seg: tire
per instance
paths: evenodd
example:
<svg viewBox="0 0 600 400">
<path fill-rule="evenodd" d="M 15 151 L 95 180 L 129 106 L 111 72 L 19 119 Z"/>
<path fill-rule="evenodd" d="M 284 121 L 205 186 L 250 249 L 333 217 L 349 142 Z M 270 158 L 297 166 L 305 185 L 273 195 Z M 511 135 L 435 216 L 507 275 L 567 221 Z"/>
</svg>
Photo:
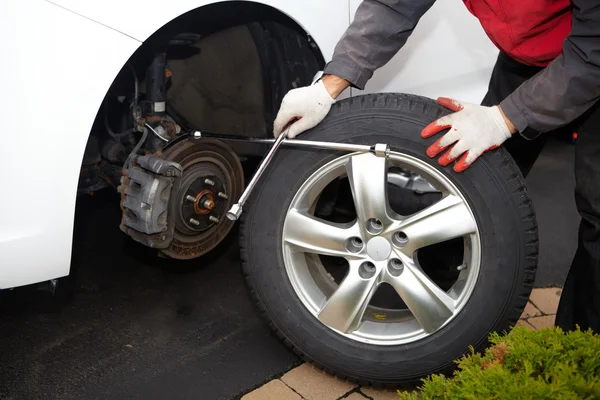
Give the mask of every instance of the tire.
<svg viewBox="0 0 600 400">
<path fill-rule="evenodd" d="M 303 134 L 299 139 L 366 144 L 388 143 L 392 151 L 414 159 L 424 166 L 428 166 L 456 188 L 470 209 L 476 225 L 480 251 L 479 268 L 464 271 L 475 283 L 461 309 L 441 327 L 429 334 L 397 344 L 374 344 L 368 340 L 355 340 L 321 322 L 305 304 L 294 287 L 289 274 L 283 235 L 288 208 L 301 191 L 302 186 L 319 170 L 347 153 L 324 150 L 283 147 L 276 155 L 251 196 L 241 223 L 240 241 L 243 270 L 259 308 L 279 337 L 298 355 L 330 373 L 364 384 L 378 386 L 397 386 L 417 381 L 426 375 L 452 371 L 455 360 L 468 352 L 471 345 L 478 351 L 486 347 L 489 332 L 509 330 L 518 320 L 531 292 L 537 265 L 538 239 L 535 215 L 520 172 L 504 148 L 484 154 L 471 168 L 459 174 L 452 172 L 452 166 L 442 167 L 424 154 L 426 149 L 436 138 L 422 140 L 419 133 L 427 124 L 448 112 L 431 100 L 413 95 L 379 94 L 361 96 L 340 101 L 334 105 L 326 119 L 314 129 Z"/>
</svg>

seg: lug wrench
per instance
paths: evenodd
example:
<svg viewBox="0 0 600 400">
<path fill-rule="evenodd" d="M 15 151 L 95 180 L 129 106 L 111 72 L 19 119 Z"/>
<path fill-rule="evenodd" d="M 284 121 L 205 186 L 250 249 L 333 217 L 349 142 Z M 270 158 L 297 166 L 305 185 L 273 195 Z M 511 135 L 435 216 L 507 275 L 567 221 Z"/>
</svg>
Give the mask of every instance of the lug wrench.
<svg viewBox="0 0 600 400">
<path fill-rule="evenodd" d="M 232 206 L 226 215 L 229 220 L 237 220 L 241 215 L 243 207 L 248 198 L 260 177 L 272 159 L 275 153 L 287 135 L 290 128 L 286 131 L 281 133 L 276 139 L 274 144 L 260 164 L 256 172 L 240 197 L 237 203 Z"/>
<path fill-rule="evenodd" d="M 303 147 L 311 147 L 325 149 L 350 151 L 354 152 L 371 153 L 379 157 L 388 157 L 390 152 L 389 144 L 378 144 L 371 146 L 365 145 L 349 144 L 330 142 L 309 141 L 299 140 L 284 140 L 290 128 L 276 138 L 273 145 L 259 166 L 256 172 L 240 197 L 237 203 L 232 206 L 226 215 L 228 219 L 235 221 L 241 216 L 244 205 L 262 174 L 272 159 L 275 153 L 281 144 L 288 144 L 292 146 Z M 199 137 L 199 135 L 194 136 Z"/>
</svg>

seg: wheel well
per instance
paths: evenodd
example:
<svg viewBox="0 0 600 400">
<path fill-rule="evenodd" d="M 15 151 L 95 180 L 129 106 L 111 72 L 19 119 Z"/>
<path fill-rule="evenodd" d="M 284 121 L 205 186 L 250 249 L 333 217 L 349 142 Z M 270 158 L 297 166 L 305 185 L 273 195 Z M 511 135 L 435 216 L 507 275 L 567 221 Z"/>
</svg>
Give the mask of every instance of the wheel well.
<svg viewBox="0 0 600 400">
<path fill-rule="evenodd" d="M 199 8 L 182 15 L 161 28 L 139 47 L 122 68 L 111 85 L 98 112 L 89 137 L 81 170 L 78 194 L 92 193 L 106 187 L 116 188 L 123 182 L 119 191 L 127 189 L 130 175 L 128 170 L 130 157 L 135 153 L 167 155 L 172 148 L 185 139 L 184 133 L 197 130 L 256 137 L 270 137 L 273 122 L 283 97 L 290 89 L 310 84 L 314 76 L 325 64 L 319 48 L 307 33 L 293 20 L 274 8 L 246 1 L 227 1 Z M 153 100 L 149 100 L 156 86 L 151 83 L 169 77 L 159 91 L 166 101 L 166 115 L 155 113 Z M 178 127 L 166 132 L 171 135 L 167 144 L 145 127 L 149 124 L 157 129 L 163 126 Z M 231 146 L 239 155 L 252 156 L 261 155 L 265 148 L 237 146 Z M 244 170 L 249 171 L 257 158 L 251 158 Z M 123 200 L 126 195 L 122 193 L 122 209 L 126 209 Z M 121 220 L 121 230 L 126 225 Z"/>
<path fill-rule="evenodd" d="M 144 42 L 127 61 L 111 84 L 94 121 L 84 157 L 79 192 L 97 190 L 102 184 L 92 184 L 98 179 L 110 180 L 110 185 L 117 186 L 124 155 L 130 153 L 139 139 L 140 133 L 119 138 L 120 144 L 105 145 L 114 141 L 109 132 L 120 133 L 131 129 L 137 117 L 132 115 L 130 108 L 136 93 L 139 100 L 144 101 L 148 68 L 158 51 L 166 53 L 168 71 L 172 72 L 166 92 L 166 112 L 181 128 L 182 133 L 194 129 L 246 136 L 270 136 L 273 121 L 283 97 L 290 89 L 310 84 L 314 76 L 325 64 L 321 51 L 307 32 L 292 19 L 273 7 L 247 1 L 228 1 L 215 3 L 192 10 L 174 19 L 159 29 Z M 112 165 L 113 173 L 98 170 L 98 160 Z M 153 152 L 161 149 L 159 144 L 144 151 Z M 236 146 L 236 152 L 245 150 Z M 87 191 L 82 185 L 93 188 Z"/>
<path fill-rule="evenodd" d="M 292 88 L 309 84 L 315 73 L 324 67 L 324 61 L 321 51 L 307 32 L 292 19 L 273 7 L 246 1 L 230 1 L 211 4 L 190 11 L 169 22 L 151 35 L 129 59 L 111 85 L 104 102 L 112 95 L 132 94 L 133 89 L 131 67 L 135 69 L 139 82 L 140 91 L 143 97 L 145 72 L 156 51 L 166 51 L 167 62 L 173 74 L 168 92 L 167 108 L 169 113 L 184 120 L 190 120 L 190 104 L 202 97 L 203 116 L 213 121 L 202 121 L 196 116 L 196 121 L 180 121 L 186 128 L 202 128 L 202 126 L 186 126 L 201 123 L 205 129 L 219 130 L 223 133 L 233 133 L 245 135 L 268 135 L 282 98 Z M 227 114 L 228 124 L 215 123 L 214 118 L 223 117 L 221 110 L 228 108 L 231 112 Z M 94 132 L 105 130 L 103 121 L 96 121 Z M 192 95 L 189 85 L 191 80 L 197 92 Z M 258 126 L 258 113 L 264 124 Z"/>
</svg>

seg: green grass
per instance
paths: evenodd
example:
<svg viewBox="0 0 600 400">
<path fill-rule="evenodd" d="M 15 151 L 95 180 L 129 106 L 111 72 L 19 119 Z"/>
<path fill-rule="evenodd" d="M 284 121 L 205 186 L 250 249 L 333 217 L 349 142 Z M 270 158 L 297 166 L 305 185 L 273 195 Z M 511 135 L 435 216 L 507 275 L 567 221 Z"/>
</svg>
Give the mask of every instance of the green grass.
<svg viewBox="0 0 600 400">
<path fill-rule="evenodd" d="M 402 400 L 433 399 L 470 399 L 474 400 L 487 399 L 600 399 L 600 336 L 589 331 L 584 332 L 579 330 L 565 333 L 559 328 L 548 328 L 537 331 L 518 326 L 507 335 L 494 334 L 490 335 L 490 346 L 483 355 L 476 353 L 471 348 L 471 353 L 457 361 L 458 368 L 450 378 L 435 374 L 423 380 L 423 384 L 414 393 L 398 393 Z"/>
</svg>

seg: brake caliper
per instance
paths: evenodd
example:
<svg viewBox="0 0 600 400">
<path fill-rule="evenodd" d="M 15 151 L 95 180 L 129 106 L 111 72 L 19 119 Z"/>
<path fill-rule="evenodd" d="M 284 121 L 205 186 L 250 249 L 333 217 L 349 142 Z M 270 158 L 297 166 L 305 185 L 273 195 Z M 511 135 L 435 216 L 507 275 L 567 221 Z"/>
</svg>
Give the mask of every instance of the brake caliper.
<svg viewBox="0 0 600 400">
<path fill-rule="evenodd" d="M 147 246 L 155 248 L 167 248 L 173 240 L 174 227 L 173 218 L 168 218 L 169 201 L 173 188 L 177 185 L 183 169 L 180 164 L 166 160 L 157 155 L 136 156 L 132 161 L 131 167 L 123 172 L 121 179 L 121 184 L 118 189 L 121 194 L 121 208 L 123 212 L 120 229 L 135 240 Z"/>
</svg>

